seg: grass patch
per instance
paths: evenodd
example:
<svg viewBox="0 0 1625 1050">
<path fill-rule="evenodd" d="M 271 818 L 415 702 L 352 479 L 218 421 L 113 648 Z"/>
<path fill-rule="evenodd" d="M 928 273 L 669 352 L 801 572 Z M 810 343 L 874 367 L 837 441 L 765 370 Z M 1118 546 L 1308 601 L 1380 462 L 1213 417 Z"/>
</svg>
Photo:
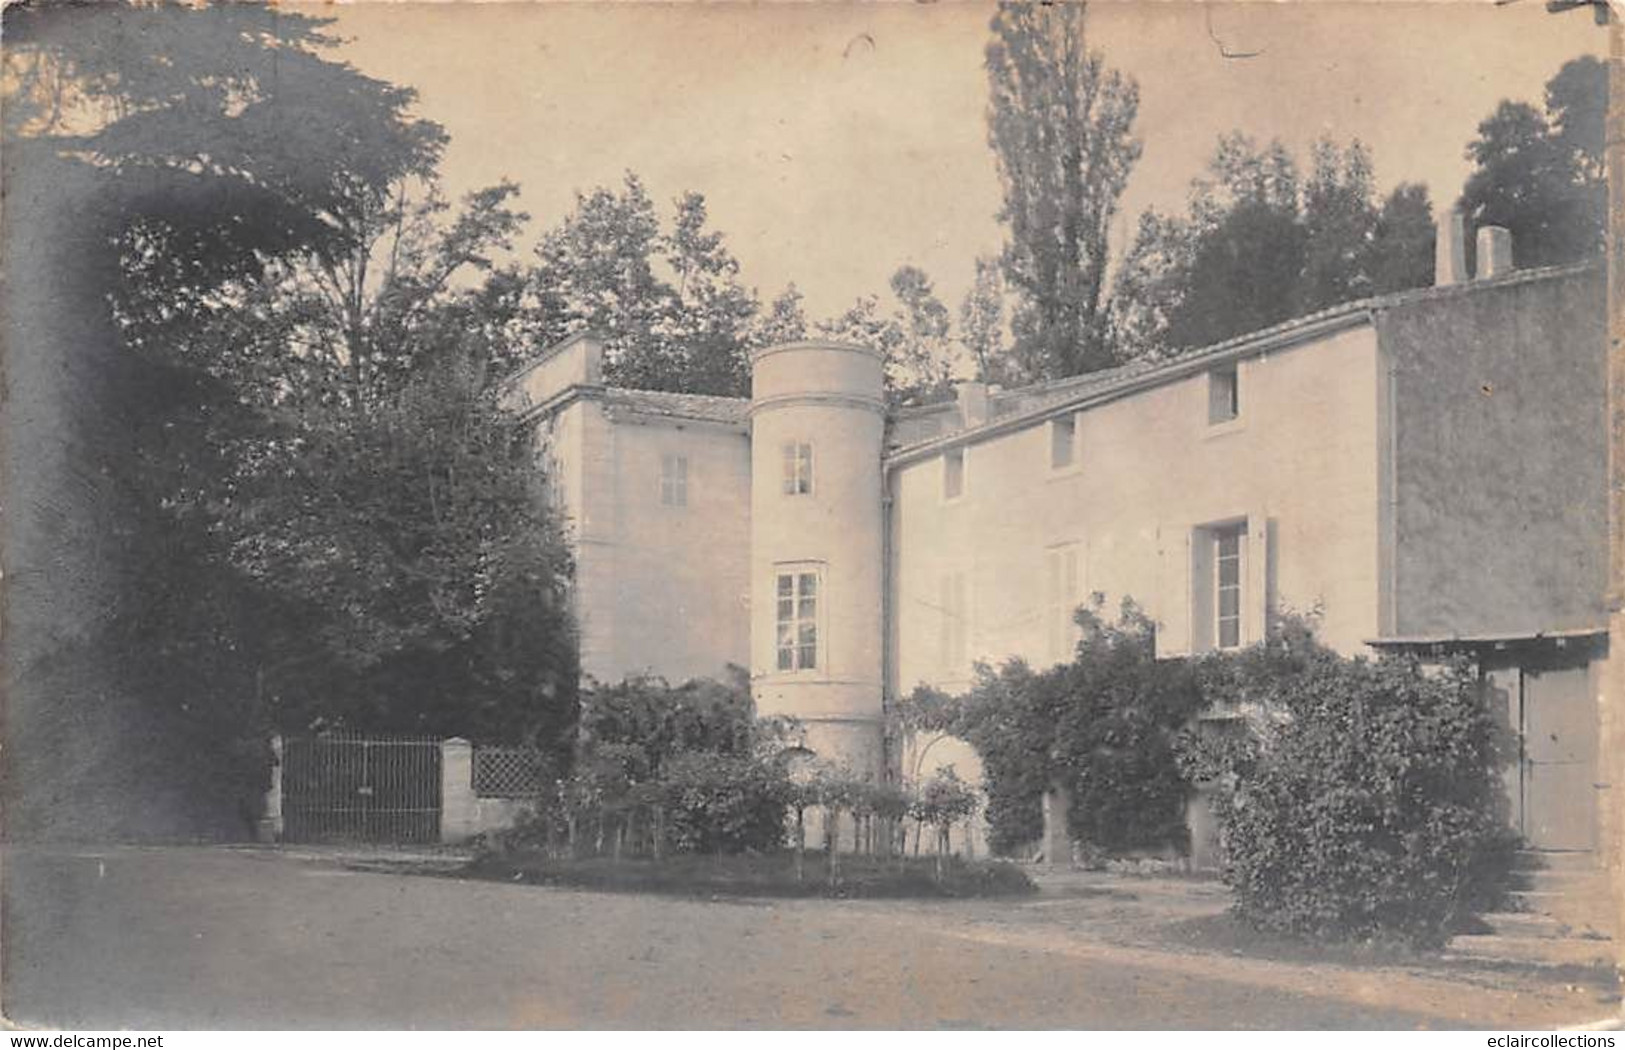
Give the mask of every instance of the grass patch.
<svg viewBox="0 0 1625 1050">
<path fill-rule="evenodd" d="M 1037 888 L 1024 872 L 1009 862 L 951 859 L 941 880 L 935 878 L 935 859 L 841 856 L 837 879 L 832 885 L 824 854 L 807 854 L 803 880 L 796 879 L 794 856 L 788 853 L 720 855 L 678 855 L 655 860 L 647 858 L 553 858 L 535 851 L 479 856 L 460 871 L 464 877 L 622 892 L 662 893 L 689 896 L 725 896 L 799 898 L 969 898 L 1031 895 Z"/>
</svg>

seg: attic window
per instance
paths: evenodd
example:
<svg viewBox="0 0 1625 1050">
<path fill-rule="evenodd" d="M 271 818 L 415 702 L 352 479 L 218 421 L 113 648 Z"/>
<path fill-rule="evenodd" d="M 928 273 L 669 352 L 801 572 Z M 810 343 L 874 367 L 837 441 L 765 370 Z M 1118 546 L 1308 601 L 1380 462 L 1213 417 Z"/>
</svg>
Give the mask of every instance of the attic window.
<svg viewBox="0 0 1625 1050">
<path fill-rule="evenodd" d="M 1071 467 L 1075 461 L 1076 431 L 1076 417 L 1069 415 L 1050 421 L 1050 451 L 1051 469 L 1062 470 Z"/>
<path fill-rule="evenodd" d="M 1209 373 L 1209 425 L 1224 423 L 1238 418 L 1240 405 L 1238 377 L 1236 365 L 1232 364 L 1227 366 L 1215 369 Z"/>
<path fill-rule="evenodd" d="M 943 464 L 943 499 L 947 501 L 959 498 L 964 493 L 964 448 L 950 450 L 944 453 Z"/>
</svg>

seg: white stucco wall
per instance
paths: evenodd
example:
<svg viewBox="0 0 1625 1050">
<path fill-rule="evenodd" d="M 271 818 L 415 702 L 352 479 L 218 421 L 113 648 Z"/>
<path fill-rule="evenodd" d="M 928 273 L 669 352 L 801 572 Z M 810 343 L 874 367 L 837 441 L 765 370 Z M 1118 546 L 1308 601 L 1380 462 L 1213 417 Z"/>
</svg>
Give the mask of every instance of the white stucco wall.
<svg viewBox="0 0 1625 1050">
<path fill-rule="evenodd" d="M 576 549 L 575 607 L 580 629 L 583 674 L 610 683 L 631 674 L 654 673 L 676 683 L 696 676 L 721 677 L 730 663 L 746 667 L 749 656 L 749 439 L 736 428 L 702 422 L 680 422 L 613 411 L 590 399 L 567 407 L 554 425 L 553 458 L 562 462 L 566 505 Z M 666 454 L 687 458 L 687 502 L 683 507 L 661 503 L 660 472 Z"/>
<path fill-rule="evenodd" d="M 515 407 L 555 405 L 535 421 L 539 453 L 546 461 L 553 498 L 565 520 L 576 558 L 573 600 L 579 628 L 582 674 L 612 683 L 630 674 L 658 674 L 675 683 L 697 676 L 721 677 L 729 665 L 747 666 L 749 655 L 750 439 L 741 425 L 639 412 L 606 399 L 598 383 L 602 345 L 584 336 L 557 346 L 519 378 L 510 402 Z M 686 505 L 663 505 L 660 484 L 663 456 L 687 457 Z"/>
<path fill-rule="evenodd" d="M 1193 648 L 1191 530 L 1203 524 L 1248 519 L 1249 538 L 1244 607 L 1248 642 L 1262 633 L 1266 602 L 1303 611 L 1321 607 L 1321 638 L 1337 649 L 1353 653 L 1378 632 L 1379 364 L 1374 331 L 1362 325 L 1295 347 L 1238 362 L 1242 415 L 1232 424 L 1209 425 L 1207 375 L 1203 373 L 1087 409 L 1077 415 L 1077 466 L 1070 471 L 1051 471 L 1048 424 L 1021 429 L 965 448 L 965 494 L 950 503 L 942 499 L 943 456 L 897 466 L 891 479 L 893 498 L 894 659 L 892 687 L 905 693 L 921 682 L 957 691 L 969 684 L 972 660 L 1022 656 L 1042 667 L 1071 655 L 1052 646 L 1048 549 L 1074 543 L 1078 554 L 1076 600 L 1103 591 L 1113 612 L 1121 598 L 1132 595 L 1159 623 L 1159 652 L 1177 655 Z M 944 659 L 944 579 L 963 573 L 966 641 L 958 659 Z"/>
<path fill-rule="evenodd" d="M 753 567 L 751 669 L 758 710 L 765 715 L 792 715 L 801 721 L 809 749 L 856 772 L 879 777 L 882 772 L 882 607 L 884 583 L 881 462 L 883 432 L 881 360 L 875 351 L 838 344 L 804 343 L 766 349 L 755 357 L 753 377 L 754 482 L 750 555 Z M 818 660 L 815 669 L 780 670 L 777 665 L 776 581 L 780 572 L 815 572 L 823 582 L 818 602 Z M 784 445 L 810 445 L 813 482 L 809 493 L 784 493 Z"/>
<path fill-rule="evenodd" d="M 589 528 L 583 532 L 582 557 L 590 568 L 578 601 L 583 624 L 614 625 L 583 670 L 609 682 L 633 673 L 654 673 L 676 682 L 699 676 L 720 677 L 728 665 L 749 666 L 750 445 L 747 436 L 735 428 L 701 422 L 683 423 L 618 414 L 611 418 L 599 409 L 596 440 L 609 472 L 597 476 L 587 499 Z M 687 458 L 686 506 L 668 506 L 661 503 L 660 476 L 663 455 Z M 592 530 L 594 520 L 608 527 Z"/>
</svg>

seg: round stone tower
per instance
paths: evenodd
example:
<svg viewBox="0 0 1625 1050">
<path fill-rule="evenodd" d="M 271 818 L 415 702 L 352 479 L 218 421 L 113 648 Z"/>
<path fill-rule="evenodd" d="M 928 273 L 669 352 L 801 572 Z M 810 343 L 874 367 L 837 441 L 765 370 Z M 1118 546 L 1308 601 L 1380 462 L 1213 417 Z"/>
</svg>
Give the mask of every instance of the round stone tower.
<svg viewBox="0 0 1625 1050">
<path fill-rule="evenodd" d="M 839 342 L 806 341 L 768 347 L 753 354 L 751 556 L 751 672 L 759 714 L 795 716 L 805 729 L 805 746 L 820 758 L 880 780 L 884 772 L 882 689 L 883 659 L 883 521 L 881 464 L 884 418 L 882 358 L 879 351 Z"/>
</svg>

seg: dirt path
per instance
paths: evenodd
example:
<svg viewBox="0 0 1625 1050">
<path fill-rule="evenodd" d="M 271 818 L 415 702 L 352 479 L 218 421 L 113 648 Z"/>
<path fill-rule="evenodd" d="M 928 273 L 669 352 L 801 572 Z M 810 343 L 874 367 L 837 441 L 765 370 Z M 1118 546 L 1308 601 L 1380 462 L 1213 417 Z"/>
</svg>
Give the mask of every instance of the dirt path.
<svg viewBox="0 0 1625 1050">
<path fill-rule="evenodd" d="M 593 893 L 347 870 L 328 857 L 210 849 L 10 850 L 5 857 L 5 1012 L 22 1023 L 86 1026 L 259 1027 L 715 1027 L 1369 1028 L 1538 1026 L 1594 1019 L 1596 993 L 1506 977 L 1247 960 L 1128 940 L 1155 901 L 1102 895 L 1003 902 L 716 902 Z M 1199 913 L 1215 904 L 1196 895 L 1182 906 Z"/>
</svg>

